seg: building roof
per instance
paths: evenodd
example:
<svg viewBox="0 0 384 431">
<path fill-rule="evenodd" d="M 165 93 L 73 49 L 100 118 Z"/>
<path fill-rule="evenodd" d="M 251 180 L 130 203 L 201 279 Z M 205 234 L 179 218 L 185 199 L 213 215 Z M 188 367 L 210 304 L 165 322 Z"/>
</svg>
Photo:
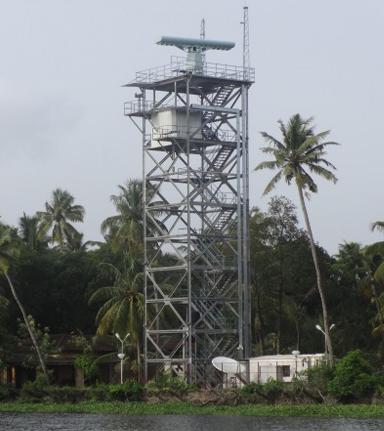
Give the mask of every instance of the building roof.
<svg viewBox="0 0 384 431">
<path fill-rule="evenodd" d="M 270 360 L 268 361 L 275 360 L 275 361 L 282 360 L 289 360 L 293 359 L 298 358 L 302 359 L 311 357 L 312 358 L 319 358 L 319 359 L 324 357 L 324 353 L 310 353 L 306 354 L 301 354 L 297 355 L 289 354 L 267 355 L 259 356 L 250 358 L 250 361 L 257 361 Z"/>
</svg>

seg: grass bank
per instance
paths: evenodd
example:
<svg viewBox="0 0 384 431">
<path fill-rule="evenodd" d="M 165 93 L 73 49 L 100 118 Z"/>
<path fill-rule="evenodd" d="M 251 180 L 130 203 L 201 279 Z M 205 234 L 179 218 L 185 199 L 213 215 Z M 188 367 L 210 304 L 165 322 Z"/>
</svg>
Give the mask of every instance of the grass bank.
<svg viewBox="0 0 384 431">
<path fill-rule="evenodd" d="M 376 405 L 354 404 L 344 405 L 340 404 L 334 405 L 317 404 L 309 405 L 289 405 L 285 404 L 275 405 L 251 404 L 235 406 L 219 406 L 215 405 L 199 406 L 181 402 L 169 402 L 161 404 L 151 404 L 143 402 L 103 402 L 85 401 L 74 404 L 70 403 L 25 403 L 18 401 L 12 402 L 0 403 L 0 412 L 15 413 L 39 412 L 44 413 L 92 413 L 138 415 L 181 414 L 188 415 L 233 415 L 256 416 L 283 416 L 330 417 L 367 418 L 384 418 L 384 405 Z"/>
</svg>

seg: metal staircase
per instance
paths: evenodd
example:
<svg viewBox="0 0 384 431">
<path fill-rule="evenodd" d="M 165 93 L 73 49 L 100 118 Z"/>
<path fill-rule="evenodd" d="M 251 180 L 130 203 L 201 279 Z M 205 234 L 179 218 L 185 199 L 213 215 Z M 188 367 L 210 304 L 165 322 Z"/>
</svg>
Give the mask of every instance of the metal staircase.
<svg viewBox="0 0 384 431">
<path fill-rule="evenodd" d="M 213 222 L 212 225 L 208 231 L 214 231 L 223 233 L 224 228 L 228 227 L 228 224 L 233 215 L 233 211 L 232 210 L 230 211 L 224 211 L 220 212 Z"/>
<path fill-rule="evenodd" d="M 232 92 L 235 87 L 234 85 L 225 85 L 219 88 L 211 102 L 211 106 L 218 107 L 225 106 Z M 217 113 L 213 111 L 206 111 L 202 119 L 205 125 L 202 130 L 202 134 L 205 139 L 210 140 L 217 140 L 218 138 L 216 131 L 214 131 L 210 125 L 207 125 L 212 122 L 217 115 Z"/>
<path fill-rule="evenodd" d="M 230 95 L 235 87 L 234 85 L 225 85 L 219 88 L 219 89 L 212 100 L 211 105 L 212 106 L 218 107 L 225 106 L 226 103 Z M 203 117 L 203 121 L 205 122 L 209 122 L 218 114 L 213 111 L 207 111 Z"/>
<path fill-rule="evenodd" d="M 213 171 L 222 171 L 226 163 L 231 155 L 233 151 L 233 147 L 226 147 L 224 146 L 220 148 L 220 149 L 216 154 L 213 159 L 211 165 L 208 170 Z"/>
</svg>

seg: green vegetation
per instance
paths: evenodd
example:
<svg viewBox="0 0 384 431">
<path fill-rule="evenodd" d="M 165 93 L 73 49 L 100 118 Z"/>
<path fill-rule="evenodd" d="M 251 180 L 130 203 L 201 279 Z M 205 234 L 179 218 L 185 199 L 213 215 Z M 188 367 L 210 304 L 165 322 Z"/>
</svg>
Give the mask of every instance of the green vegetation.
<svg viewBox="0 0 384 431">
<path fill-rule="evenodd" d="M 42 375 L 37 377 L 35 381 L 25 383 L 20 391 L 11 386 L 0 385 L 0 403 L 14 400 L 18 402 L 41 403 L 70 402 L 75 403 L 89 401 L 136 401 L 143 401 L 155 404 L 177 400 L 202 406 L 209 405 L 285 404 L 296 405 L 351 403 L 361 402 L 375 404 L 384 404 L 384 378 L 378 374 L 374 374 L 372 365 L 360 351 L 353 351 L 344 357 L 335 368 L 325 364 L 311 368 L 306 375 L 300 375 L 290 383 L 284 383 L 280 381 L 270 380 L 265 383 L 251 383 L 240 388 L 224 389 L 204 389 L 188 384 L 179 378 L 166 374 L 153 381 L 143 385 L 134 380 L 127 381 L 123 384 L 99 384 L 78 388 L 70 386 L 56 386 L 48 384 Z"/>
<path fill-rule="evenodd" d="M 295 417 L 299 416 L 314 417 L 338 417 L 361 418 L 384 418 L 384 406 L 380 405 L 366 405 L 362 404 L 344 405 L 253 405 L 227 406 L 201 406 L 180 402 L 170 402 L 159 404 L 151 404 L 140 402 L 125 403 L 121 402 L 99 402 L 91 401 L 89 402 L 80 402 L 75 404 L 69 403 L 50 403 L 44 404 L 22 403 L 0 403 L 0 412 L 5 412 L 12 413 L 16 412 L 71 413 L 92 413 L 138 415 L 160 415 L 164 414 L 203 415 L 260 416 L 288 416 Z"/>
<path fill-rule="evenodd" d="M 298 113 L 290 118 L 288 125 L 279 120 L 280 130 L 283 137 L 282 142 L 265 132 L 261 134 L 270 146 L 262 148 L 263 153 L 272 154 L 273 160 L 261 162 L 255 170 L 266 169 L 279 170 L 265 188 L 264 195 L 273 190 L 278 182 L 283 178 L 289 185 L 293 180 L 297 187 L 304 218 L 316 274 L 317 287 L 321 301 L 326 348 L 331 364 L 333 361 L 333 348 L 331 340 L 328 309 L 323 286 L 319 259 L 305 201 L 305 195 L 309 196 L 309 192 L 316 193 L 319 189 L 311 175 L 315 174 L 326 180 L 336 182 L 337 180 L 331 169 L 336 169 L 334 165 L 325 159 L 326 147 L 330 145 L 338 145 L 334 142 L 323 142 L 331 132 L 327 131 L 315 134 L 314 129 L 311 125 L 312 119 L 304 119 Z"/>
<path fill-rule="evenodd" d="M 241 403 L 241 409 L 258 409 L 252 404 L 311 403 L 370 401 L 383 398 L 384 386 L 380 376 L 383 371 L 384 343 L 384 241 L 366 245 L 348 242 L 341 244 L 336 255 L 330 256 L 314 239 L 307 211 L 305 196 L 318 191 L 313 174 L 335 182 L 333 166 L 325 157 L 325 149 L 334 142 L 325 142 L 329 132 L 315 134 L 311 121 L 295 115 L 285 124 L 280 121 L 281 141 L 268 134 L 262 133 L 269 145 L 262 150 L 273 158 L 260 164 L 256 169 L 276 169 L 277 173 L 265 189 L 269 193 L 281 178 L 296 185 L 306 229 L 299 225 L 296 205 L 284 196 L 272 196 L 265 212 L 253 207 L 249 216 L 252 302 L 252 351 L 253 355 L 288 353 L 295 349 L 304 352 L 324 352 L 324 336 L 314 328 L 320 323 L 325 328 L 327 351 L 342 359 L 335 368 L 322 367 L 310 370 L 307 385 L 298 379 L 289 386 L 274 381 L 261 385 L 250 385 L 239 391 L 226 393 L 216 402 L 226 404 Z M 12 363 L 12 353 L 22 351 L 26 366 L 46 376 L 24 386 L 19 394 L 12 388 L 0 386 L 0 400 L 19 400 L 44 401 L 41 408 L 57 401 L 84 403 L 130 400 L 163 396 L 183 399 L 196 393 L 195 388 L 165 375 L 143 388 L 137 383 L 131 382 L 119 387 L 98 385 L 101 379 L 97 372 L 98 358 L 85 336 L 76 336 L 82 346 L 75 360 L 76 366 L 84 372 L 86 388 L 82 389 L 55 386 L 55 376 L 50 374 L 45 364 L 47 356 L 55 347 L 50 340 L 50 334 L 86 334 L 115 340 L 114 333 L 130 334 L 126 347 L 125 371 L 131 380 L 140 381 L 143 355 L 143 229 L 142 206 L 143 184 L 132 178 L 118 188 L 118 193 L 111 196 L 116 212 L 100 223 L 104 241 L 83 241 L 81 227 L 86 211 L 67 190 L 56 189 L 41 210 L 32 215 L 22 214 L 19 225 L 14 227 L 0 223 L 0 368 Z M 166 266 L 175 262 L 176 256 L 162 251 L 155 240 L 147 244 L 154 263 Z M 165 216 L 159 209 L 148 222 L 148 230 L 161 223 Z M 171 313 L 164 312 L 165 325 L 173 326 Z M 371 229 L 382 229 L 383 221 L 376 221 Z M 171 285 L 174 281 L 171 274 L 167 280 Z M 330 323 L 336 325 L 330 334 Z"/>
<path fill-rule="evenodd" d="M 342 401 L 357 400 L 363 397 L 372 395 L 384 381 L 383 376 L 374 374 L 374 368 L 359 350 L 350 352 L 338 362 L 335 368 L 334 376 L 329 383 L 329 387 L 330 393 Z"/>
</svg>

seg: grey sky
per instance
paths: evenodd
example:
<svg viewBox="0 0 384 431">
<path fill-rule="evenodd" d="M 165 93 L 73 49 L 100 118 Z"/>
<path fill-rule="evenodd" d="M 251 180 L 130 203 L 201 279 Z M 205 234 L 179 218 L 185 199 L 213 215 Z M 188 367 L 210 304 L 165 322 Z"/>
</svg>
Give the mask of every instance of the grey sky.
<svg viewBox="0 0 384 431">
<path fill-rule="evenodd" d="M 170 55 L 180 55 L 176 49 L 154 45 L 161 35 L 198 37 L 201 17 L 206 18 L 207 38 L 235 40 L 237 47 L 228 53 L 209 53 L 207 60 L 241 65 L 241 19 L 243 2 L 232 0 L 150 0 L 144 1 L 108 0 L 0 0 L 0 214 L 3 221 L 16 224 L 23 211 L 29 214 L 41 209 L 55 187 L 67 188 L 87 210 L 86 220 L 81 229 L 87 238 L 98 239 L 100 222 L 114 211 L 108 197 L 128 178 L 141 176 L 140 140 L 136 129 L 122 114 L 122 103 L 133 98 L 133 91 L 119 87 L 133 78 L 135 71 L 168 63 Z M 344 145 L 330 150 L 329 159 L 337 165 L 339 182 L 336 186 L 319 182 L 320 191 L 309 203 L 316 239 L 332 254 L 344 239 L 367 243 L 382 239 L 382 235 L 369 232 L 369 222 L 384 218 L 383 199 L 383 143 L 384 60 L 382 44 L 384 39 L 384 2 L 380 0 L 249 0 L 251 35 L 251 61 L 256 70 L 256 80 L 250 96 L 251 167 L 263 158 L 258 149 L 262 144 L 258 131 L 264 130 L 277 135 L 276 120 L 285 119 L 297 112 L 305 116 L 314 116 L 319 130 L 332 129 L 332 138 Z M 251 173 L 251 203 L 265 209 L 268 199 L 260 196 L 271 173 Z M 275 193 L 284 194 L 298 202 L 295 191 L 281 184 Z"/>
</svg>

